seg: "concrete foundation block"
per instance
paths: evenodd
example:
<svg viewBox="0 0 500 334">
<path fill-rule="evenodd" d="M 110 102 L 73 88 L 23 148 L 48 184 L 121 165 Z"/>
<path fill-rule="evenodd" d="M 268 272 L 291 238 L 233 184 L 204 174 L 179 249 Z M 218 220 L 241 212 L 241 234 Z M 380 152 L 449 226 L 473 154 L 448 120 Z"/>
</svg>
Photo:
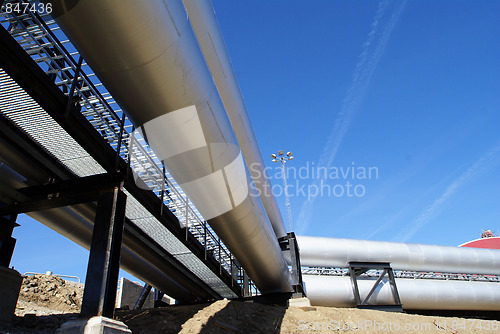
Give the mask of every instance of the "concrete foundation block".
<svg viewBox="0 0 500 334">
<path fill-rule="evenodd" d="M 10 322 L 13 318 L 23 278 L 16 270 L 1 266 L 0 267 L 0 322 Z"/>
<path fill-rule="evenodd" d="M 304 297 L 300 298 L 294 298 L 289 300 L 289 306 L 292 307 L 310 307 L 311 305 L 310 301 L 308 298 Z"/>
<path fill-rule="evenodd" d="M 69 321 L 65 323 L 58 329 L 56 333 L 61 334 L 112 334 L 133 333 L 123 322 L 116 320 L 100 316 L 96 316 L 89 319 L 78 319 Z"/>
<path fill-rule="evenodd" d="M 117 298 L 116 307 L 119 308 L 127 307 L 130 309 L 134 308 L 135 303 L 139 297 L 142 290 L 143 286 L 139 284 L 122 277 L 120 280 L 120 288 L 117 294 Z M 150 292 L 142 308 L 145 309 L 154 308 L 154 293 Z"/>
</svg>

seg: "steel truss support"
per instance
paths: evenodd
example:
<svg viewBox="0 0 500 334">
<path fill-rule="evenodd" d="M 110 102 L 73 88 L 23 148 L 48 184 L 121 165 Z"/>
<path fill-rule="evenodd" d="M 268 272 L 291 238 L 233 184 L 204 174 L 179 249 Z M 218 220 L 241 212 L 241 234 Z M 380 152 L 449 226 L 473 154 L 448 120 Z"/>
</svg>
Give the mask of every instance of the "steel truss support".
<svg viewBox="0 0 500 334">
<path fill-rule="evenodd" d="M 41 186 L 35 186 L 18 189 L 19 192 L 26 196 L 29 200 L 0 208 L 0 216 L 10 215 L 14 218 L 20 213 L 60 207 L 75 204 L 98 201 L 92 236 L 87 274 L 81 313 L 81 317 L 88 318 L 95 316 L 113 317 L 114 313 L 115 302 L 125 218 L 126 196 L 122 190 L 123 182 L 122 177 L 118 174 L 100 174 L 67 181 L 62 181 Z M 13 244 L 7 242 L 5 248 L 6 255 L 4 261 L 8 264 L 8 250 L 13 251 Z M 16 222 L 12 222 L 8 225 L 4 223 L 0 226 L 11 226 L 3 234 L 11 234 Z"/>
<path fill-rule="evenodd" d="M 357 308 L 370 309 L 398 312 L 403 312 L 402 306 L 395 280 L 392 268 L 391 269 L 390 263 L 382 262 L 349 262 L 349 272 L 355 300 Z M 369 300 L 381 282 L 384 278 L 386 274 L 387 274 L 395 304 L 386 305 L 376 304 L 368 304 Z M 361 275 L 371 269 L 382 270 L 382 272 L 365 298 L 361 301 L 357 280 L 359 275 Z"/>
</svg>

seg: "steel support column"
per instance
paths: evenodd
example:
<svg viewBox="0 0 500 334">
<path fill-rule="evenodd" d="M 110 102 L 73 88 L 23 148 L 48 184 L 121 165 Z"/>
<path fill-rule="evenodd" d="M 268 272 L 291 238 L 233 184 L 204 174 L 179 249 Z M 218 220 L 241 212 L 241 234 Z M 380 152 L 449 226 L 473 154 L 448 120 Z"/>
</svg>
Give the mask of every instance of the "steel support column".
<svg viewBox="0 0 500 334">
<path fill-rule="evenodd" d="M 9 267 L 10 263 L 16 243 L 16 239 L 12 238 L 13 229 L 20 225 L 16 224 L 17 214 L 15 214 L 5 217 L 0 217 L 0 266 Z"/>
<path fill-rule="evenodd" d="M 119 270 L 120 254 L 122 241 L 126 202 L 126 196 L 119 187 L 101 191 L 99 197 L 91 244 L 84 294 L 80 316 L 85 318 L 89 318 L 95 316 L 102 316 L 113 318 L 114 311 Z"/>
</svg>

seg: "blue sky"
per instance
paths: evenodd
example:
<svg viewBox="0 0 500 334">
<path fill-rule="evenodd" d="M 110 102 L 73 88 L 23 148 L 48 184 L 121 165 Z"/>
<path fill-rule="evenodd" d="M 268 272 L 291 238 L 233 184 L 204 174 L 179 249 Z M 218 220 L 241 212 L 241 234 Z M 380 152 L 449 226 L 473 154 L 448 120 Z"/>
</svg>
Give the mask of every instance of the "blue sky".
<svg viewBox="0 0 500 334">
<path fill-rule="evenodd" d="M 293 152 L 295 159 L 286 166 L 309 171 L 309 177 L 289 177 L 293 222 L 297 233 L 306 235 L 411 242 L 446 245 L 457 245 L 478 237 L 482 229 L 500 230 L 500 38 L 500 1 L 441 1 L 437 0 L 389 1 L 326 1 L 269 1 L 259 0 L 245 1 L 213 0 L 214 5 L 263 155 L 271 168 L 276 168 L 269 155 L 280 149 Z M 57 273 L 84 276 L 88 253 L 38 223 L 22 219 L 14 235 L 19 239 L 12 264 L 22 272 L 52 270 Z M 340 177 L 311 178 L 312 166 L 339 172 Z M 281 181 L 274 169 L 270 172 L 279 195 Z M 373 167 L 378 172 L 364 178 L 358 172 Z M 341 177 L 348 168 L 355 168 L 355 177 Z M 277 197 L 285 220 L 284 196 Z M 330 191 L 308 199 L 321 187 Z"/>
<path fill-rule="evenodd" d="M 500 60 L 500 25 L 496 16 L 500 3 L 493 1 L 311 1 L 241 1 L 215 0 L 214 4 L 263 154 L 266 158 L 277 149 L 291 150 L 296 158 L 286 167 L 317 166 L 344 168 L 351 166 L 378 168 L 378 179 L 326 179 L 324 184 L 345 186 L 347 180 L 365 187 L 365 196 L 319 196 L 310 202 L 301 194 L 291 198 L 295 230 L 301 234 L 324 236 L 456 245 L 477 237 L 484 228 L 498 229 L 500 220 Z M 289 183 L 318 184 L 318 180 L 295 179 L 292 174 Z"/>
</svg>

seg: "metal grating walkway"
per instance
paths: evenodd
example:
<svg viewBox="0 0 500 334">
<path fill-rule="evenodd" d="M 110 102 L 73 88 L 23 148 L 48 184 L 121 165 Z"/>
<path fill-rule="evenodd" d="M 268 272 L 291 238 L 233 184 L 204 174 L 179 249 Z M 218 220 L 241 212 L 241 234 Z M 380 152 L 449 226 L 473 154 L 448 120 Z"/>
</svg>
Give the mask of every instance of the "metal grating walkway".
<svg viewBox="0 0 500 334">
<path fill-rule="evenodd" d="M 107 171 L 101 166 L 53 119 L 0 68 L 0 113 L 16 125 L 76 175 L 80 177 L 104 173 Z M 228 298 L 237 297 L 235 293 L 210 270 L 203 262 L 190 252 L 188 248 L 184 245 L 127 191 L 125 191 L 128 197 L 126 215 L 134 224 L 147 234 L 165 250 L 176 258 L 190 270 L 223 297 Z"/>
</svg>

